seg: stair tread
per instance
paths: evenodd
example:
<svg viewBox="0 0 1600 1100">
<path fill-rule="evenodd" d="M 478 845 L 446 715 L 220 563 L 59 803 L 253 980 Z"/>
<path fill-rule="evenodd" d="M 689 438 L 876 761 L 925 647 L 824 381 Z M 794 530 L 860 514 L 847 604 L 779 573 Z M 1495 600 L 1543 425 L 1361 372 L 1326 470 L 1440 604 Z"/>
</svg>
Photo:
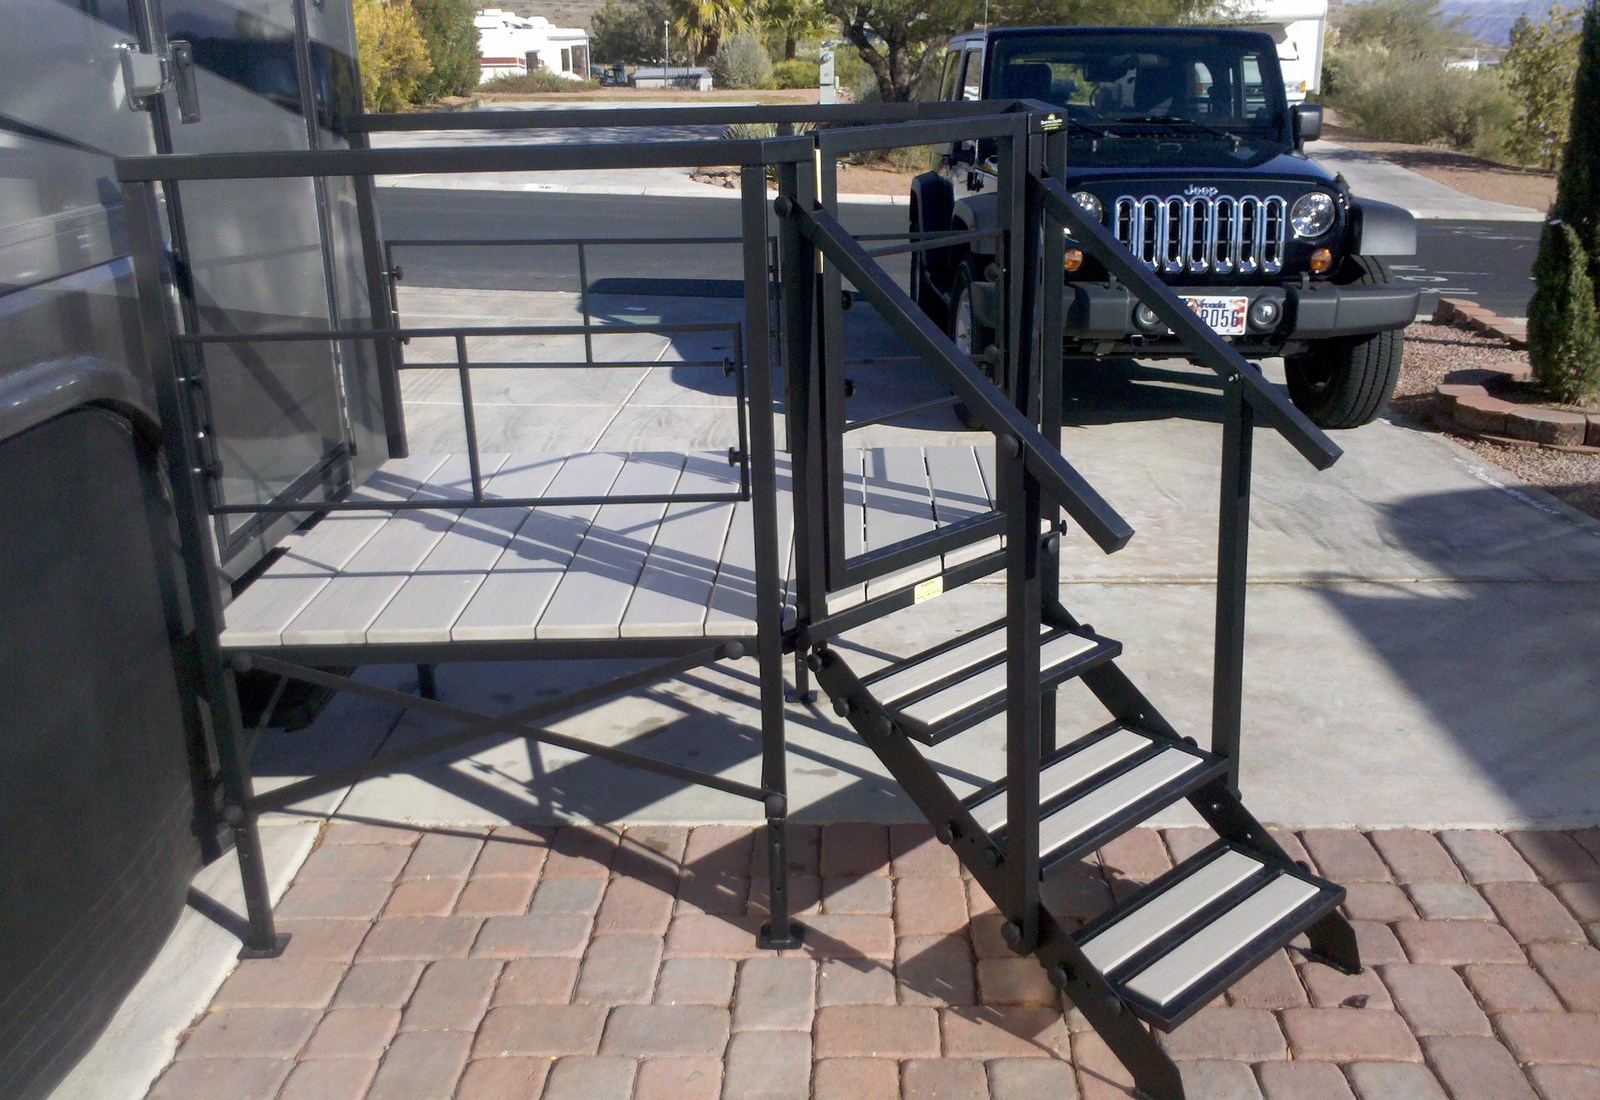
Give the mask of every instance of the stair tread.
<svg viewBox="0 0 1600 1100">
<path fill-rule="evenodd" d="M 1072 936 L 1088 959 L 1146 1020 L 1164 1029 L 1176 1026 L 1262 959 L 1331 910 L 1343 896 L 1341 888 L 1270 857 L 1220 841 L 1152 883 Z"/>
<path fill-rule="evenodd" d="M 1209 761 L 1204 757 L 1170 745 L 1129 771 L 1045 816 L 1040 824 L 1040 855 L 1045 859 L 1124 809 L 1142 801 L 1169 784 L 1204 769 Z"/>
<path fill-rule="evenodd" d="M 1008 671 L 1004 662 L 979 669 L 974 674 L 897 709 L 908 719 L 930 727 L 987 701 L 1005 695 Z M 1053 669 L 1101 645 L 1098 639 L 1064 631 L 1047 638 L 1041 644 L 1041 676 L 1047 679 Z"/>
<path fill-rule="evenodd" d="M 1004 655 L 1007 637 L 1006 623 L 994 623 L 981 633 L 948 649 L 936 650 L 864 680 L 884 706 L 891 706 L 943 678 L 959 673 L 962 669 L 987 663 Z"/>
<path fill-rule="evenodd" d="M 1044 866 L 1065 860 L 1096 846 L 1208 780 L 1223 763 L 1214 755 L 1118 723 L 1064 748 L 1041 768 L 1038 796 L 1042 811 L 1039 827 L 1039 856 Z M 965 803 L 974 820 L 1003 847 L 1009 808 L 1005 784 L 996 784 Z"/>
<path fill-rule="evenodd" d="M 1069 747 L 1067 752 L 1045 766 L 1040 773 L 1040 803 L 1046 803 L 1130 756 L 1149 747 L 1150 739 L 1127 728 L 1119 728 L 1110 734 L 1082 747 Z M 994 833 L 1004 828 L 1007 817 L 1006 790 L 1002 788 L 968 806 L 977 823 L 987 832 Z"/>
</svg>

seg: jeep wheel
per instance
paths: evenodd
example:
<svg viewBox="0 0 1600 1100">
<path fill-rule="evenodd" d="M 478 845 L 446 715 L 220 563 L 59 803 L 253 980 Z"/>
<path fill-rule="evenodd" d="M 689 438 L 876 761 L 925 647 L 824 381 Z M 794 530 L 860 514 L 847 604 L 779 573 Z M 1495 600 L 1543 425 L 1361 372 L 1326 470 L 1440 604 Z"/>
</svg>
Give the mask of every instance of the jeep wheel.
<svg viewBox="0 0 1600 1100">
<path fill-rule="evenodd" d="M 1287 358 L 1285 365 L 1290 398 L 1317 426 L 1328 429 L 1355 428 L 1371 422 L 1386 410 L 1400 373 L 1403 348 L 1403 330 L 1388 330 L 1365 337 L 1328 339 L 1314 342 L 1304 354 Z M 1392 281 L 1387 265 L 1381 259 L 1357 256 L 1349 261 L 1357 277 L 1347 282 L 1359 285 L 1386 284 Z"/>
<path fill-rule="evenodd" d="M 959 265 L 951 298 L 947 331 L 958 348 L 972 358 L 987 377 L 993 379 L 993 367 L 984 356 L 994 342 L 994 330 L 978 320 L 973 310 L 972 297 L 972 284 L 974 280 L 971 260 Z M 957 401 L 954 407 L 957 418 L 967 429 L 976 430 L 983 428 L 981 421 L 973 415 L 964 402 Z"/>
</svg>

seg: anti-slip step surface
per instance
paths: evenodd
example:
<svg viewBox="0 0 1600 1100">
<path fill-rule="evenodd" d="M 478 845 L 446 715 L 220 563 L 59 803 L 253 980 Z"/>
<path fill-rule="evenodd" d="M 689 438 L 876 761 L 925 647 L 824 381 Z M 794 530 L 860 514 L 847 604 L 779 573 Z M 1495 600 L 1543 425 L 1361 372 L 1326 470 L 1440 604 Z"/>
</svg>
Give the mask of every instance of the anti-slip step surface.
<svg viewBox="0 0 1600 1100">
<path fill-rule="evenodd" d="M 912 738 L 933 745 L 1003 710 L 1007 691 L 1006 624 L 1003 620 L 971 633 L 867 679 L 864 684 Z M 1121 644 L 1092 634 L 1047 626 L 1041 630 L 1040 656 L 1041 684 L 1047 688 L 1119 654 Z"/>
<path fill-rule="evenodd" d="M 1222 758 L 1184 744 L 1118 725 L 1074 742 L 1043 763 L 1040 774 L 1040 858 L 1043 866 L 1080 857 L 1222 773 L 1227 765 Z M 1007 810 L 1006 788 L 997 784 L 972 797 L 967 804 L 977 823 L 1004 845 Z"/>
<path fill-rule="evenodd" d="M 1220 841 L 1184 863 L 1073 935 L 1074 940 L 1141 1017 L 1166 1030 L 1176 1026 L 1288 941 L 1317 922 L 1344 898 L 1342 888 L 1275 859 Z"/>
</svg>

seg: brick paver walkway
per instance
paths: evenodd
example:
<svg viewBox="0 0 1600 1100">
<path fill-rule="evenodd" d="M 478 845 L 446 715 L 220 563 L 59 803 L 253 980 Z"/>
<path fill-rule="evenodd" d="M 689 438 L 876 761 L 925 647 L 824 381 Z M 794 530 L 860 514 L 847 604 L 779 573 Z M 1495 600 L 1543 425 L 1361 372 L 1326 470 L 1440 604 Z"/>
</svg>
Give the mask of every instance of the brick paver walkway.
<svg viewBox="0 0 1600 1100">
<path fill-rule="evenodd" d="M 754 947 L 764 894 L 758 833 L 745 826 L 426 830 L 332 823 L 277 910 L 295 940 L 282 960 L 242 963 L 194 1025 L 149 1096 L 241 1100 L 718 1098 L 1020 1098 L 1034 1100 L 1127 1096 L 1124 1074 L 1094 1035 L 1060 1014 L 1040 968 L 1002 945 L 999 918 L 926 828 L 846 825 L 794 829 L 794 892 L 810 932 L 805 950 L 776 955 Z M 1198 1100 L 1598 1100 L 1600 1092 L 1600 829 L 1571 833 L 1313 831 L 1281 838 L 1297 857 L 1346 885 L 1368 972 L 1351 978 L 1283 951 L 1166 1040 Z M 1092 913 L 1209 839 L 1204 830 L 1139 830 L 1050 888 L 1059 912 Z"/>
</svg>

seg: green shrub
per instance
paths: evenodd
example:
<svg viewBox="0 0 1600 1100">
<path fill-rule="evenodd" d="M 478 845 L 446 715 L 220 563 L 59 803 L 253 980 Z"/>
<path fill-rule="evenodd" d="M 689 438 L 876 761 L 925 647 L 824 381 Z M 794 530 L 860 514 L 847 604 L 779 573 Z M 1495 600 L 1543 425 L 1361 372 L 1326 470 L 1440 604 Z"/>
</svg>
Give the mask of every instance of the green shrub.
<svg viewBox="0 0 1600 1100">
<path fill-rule="evenodd" d="M 766 47 L 759 37 L 745 32 L 731 36 L 722 42 L 710 62 L 715 87 L 734 89 L 753 89 L 769 87 L 773 73 L 773 67 Z"/>
<path fill-rule="evenodd" d="M 1436 57 L 1388 53 L 1377 49 L 1347 50 L 1338 65 L 1337 94 L 1329 92 L 1329 100 L 1359 129 L 1377 139 L 1420 144 L 1439 143 L 1481 155 L 1495 155 L 1503 151 L 1504 136 L 1516 115 L 1515 104 L 1498 75 L 1489 71 L 1474 72 L 1445 68 Z"/>
<path fill-rule="evenodd" d="M 354 0 L 353 11 L 364 106 L 370 111 L 394 111 L 413 103 L 419 83 L 428 72 L 428 54 L 413 7 L 402 0 Z"/>
<path fill-rule="evenodd" d="M 1573 74 L 1578 62 L 1580 9 L 1552 6 L 1541 23 L 1535 24 L 1524 15 L 1519 17 L 1511 32 L 1511 46 L 1502 65 L 1509 88 L 1519 108 L 1508 135 L 1508 147 L 1518 162 L 1553 169 L 1559 164 L 1573 103 Z"/>
<path fill-rule="evenodd" d="M 480 77 L 480 57 L 478 49 L 478 33 L 474 23 L 475 8 L 470 0 L 411 0 L 429 58 L 430 72 L 421 79 L 415 93 L 419 102 L 469 94 L 477 87 Z"/>
<path fill-rule="evenodd" d="M 574 80 L 543 70 L 521 74 L 516 74 L 497 77 L 483 84 L 480 89 L 485 92 L 507 94 L 558 94 L 584 92 L 598 89 L 599 85 L 592 80 Z"/>
<path fill-rule="evenodd" d="M 800 59 L 779 62 L 772 67 L 772 86 L 781 89 L 792 89 L 815 88 L 819 86 L 820 70 L 819 62 Z"/>
<path fill-rule="evenodd" d="M 1589 275 L 1590 261 L 1576 232 L 1566 223 L 1553 219 L 1544 227 L 1535 268 L 1536 290 L 1529 304 L 1528 340 L 1530 360 L 1536 381 L 1556 400 L 1572 402 L 1600 392 L 1600 311 L 1596 308 L 1595 286 Z"/>
</svg>

